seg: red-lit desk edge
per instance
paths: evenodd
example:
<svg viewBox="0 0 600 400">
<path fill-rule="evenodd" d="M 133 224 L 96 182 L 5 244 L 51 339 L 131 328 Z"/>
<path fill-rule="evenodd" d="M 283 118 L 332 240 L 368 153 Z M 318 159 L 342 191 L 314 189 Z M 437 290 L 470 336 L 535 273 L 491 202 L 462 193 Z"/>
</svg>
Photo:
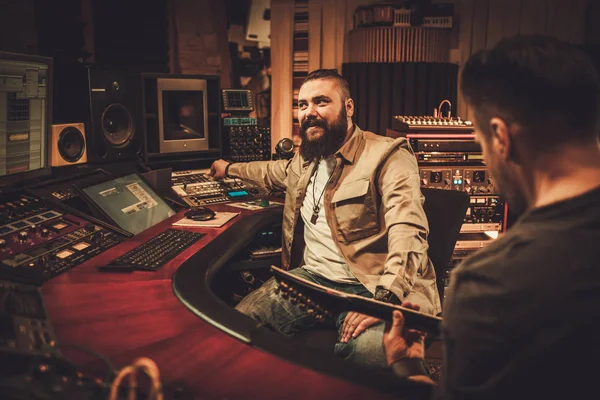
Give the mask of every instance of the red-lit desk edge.
<svg viewBox="0 0 600 400">
<path fill-rule="evenodd" d="M 183 228 L 205 233 L 204 237 L 157 271 L 137 271 L 132 273 L 98 272 L 96 268 L 150 239 L 183 217 L 183 211 L 163 222 L 44 284 L 42 290 L 51 322 L 57 335 L 61 352 L 86 370 L 101 371 L 98 359 L 79 350 L 74 350 L 66 344 L 82 345 L 105 356 L 118 368 L 130 364 L 138 357 L 148 357 L 157 362 L 164 386 L 181 385 L 196 398 L 209 399 L 349 399 L 428 398 L 431 387 L 384 374 L 364 370 L 329 354 L 323 354 L 261 327 L 220 300 L 210 289 L 211 277 L 263 227 L 281 220 L 282 210 L 280 206 L 257 211 L 242 210 L 224 205 L 211 207 L 217 211 L 242 211 L 239 215 L 220 228 Z"/>
</svg>

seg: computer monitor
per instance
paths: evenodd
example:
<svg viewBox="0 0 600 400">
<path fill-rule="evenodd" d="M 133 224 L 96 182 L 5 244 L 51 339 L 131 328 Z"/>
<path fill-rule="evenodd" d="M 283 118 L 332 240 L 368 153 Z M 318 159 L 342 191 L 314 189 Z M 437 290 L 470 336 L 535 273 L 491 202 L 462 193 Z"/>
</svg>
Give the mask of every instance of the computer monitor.
<svg viewBox="0 0 600 400">
<path fill-rule="evenodd" d="M 142 77 L 145 142 L 145 162 L 151 162 L 166 160 L 176 162 L 184 160 L 206 158 L 219 158 L 221 149 L 221 100 L 220 77 L 216 75 L 193 75 L 142 73 Z"/>
<path fill-rule="evenodd" d="M 157 81 L 158 115 L 159 127 L 160 152 L 165 153 L 195 151 L 205 150 L 209 149 L 208 136 L 208 107 L 207 84 L 206 80 L 200 79 L 160 78 Z"/>
<path fill-rule="evenodd" d="M 79 192 L 83 194 L 85 199 L 92 202 L 96 209 L 103 215 L 106 220 L 135 235 L 161 222 L 175 214 L 174 210 L 137 174 L 131 174 L 125 176 L 108 180 L 101 183 L 83 187 L 78 187 Z"/>
<path fill-rule="evenodd" d="M 52 73 L 53 60 L 49 58 L 30 55 L 0 52 L 0 187 L 5 186 L 46 175 L 50 173 L 48 161 L 49 156 L 48 133 L 51 129 Z"/>
</svg>

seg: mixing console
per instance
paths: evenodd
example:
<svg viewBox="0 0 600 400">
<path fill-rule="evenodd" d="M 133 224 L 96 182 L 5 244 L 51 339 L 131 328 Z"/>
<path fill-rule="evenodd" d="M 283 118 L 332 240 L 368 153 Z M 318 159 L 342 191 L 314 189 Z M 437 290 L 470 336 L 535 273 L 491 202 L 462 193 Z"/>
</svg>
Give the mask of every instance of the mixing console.
<svg viewBox="0 0 600 400">
<path fill-rule="evenodd" d="M 204 206 L 219 203 L 223 203 L 233 201 L 245 201 L 268 195 L 265 191 L 249 182 L 238 179 L 225 179 L 221 181 L 213 180 L 208 174 L 208 170 L 189 170 L 185 171 L 172 172 L 172 183 L 174 192 L 184 200 L 188 204 L 193 207 Z"/>
<path fill-rule="evenodd" d="M 0 276 L 28 283 L 39 284 L 89 259 L 124 240 L 125 235 L 81 217 L 52 208 L 39 197 L 17 193 L 3 196 L 3 202 L 0 207 Z"/>
</svg>

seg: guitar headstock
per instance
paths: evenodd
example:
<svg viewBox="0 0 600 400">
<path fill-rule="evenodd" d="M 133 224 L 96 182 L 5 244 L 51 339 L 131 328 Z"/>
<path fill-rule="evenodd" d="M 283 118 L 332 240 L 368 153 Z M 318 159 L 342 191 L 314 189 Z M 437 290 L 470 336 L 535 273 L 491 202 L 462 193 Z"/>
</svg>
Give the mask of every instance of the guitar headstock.
<svg viewBox="0 0 600 400">
<path fill-rule="evenodd" d="M 300 287 L 291 282 L 286 282 L 278 276 L 278 285 L 275 289 L 275 293 L 279 295 L 284 299 L 289 300 L 291 304 L 296 305 L 302 310 L 306 310 L 307 314 L 312 317 L 318 322 L 322 322 L 327 318 L 333 318 L 333 313 L 319 304 L 319 302 L 315 301 L 303 293 Z"/>
</svg>

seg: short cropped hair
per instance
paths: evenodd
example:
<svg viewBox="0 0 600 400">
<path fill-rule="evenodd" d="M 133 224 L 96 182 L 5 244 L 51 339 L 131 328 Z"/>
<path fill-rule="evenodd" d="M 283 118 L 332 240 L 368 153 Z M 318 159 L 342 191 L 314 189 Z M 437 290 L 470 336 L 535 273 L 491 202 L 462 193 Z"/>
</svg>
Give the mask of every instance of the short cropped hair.
<svg viewBox="0 0 600 400">
<path fill-rule="evenodd" d="M 571 141 L 584 142 L 597 137 L 600 119 L 600 83 L 597 72 L 589 56 L 573 45 L 554 38 L 539 36 L 517 36 L 512 38 L 504 39 L 491 49 L 480 51 L 470 57 L 463 70 L 461 88 L 466 100 L 475 109 L 475 119 L 484 134 L 489 137 L 490 129 L 486 122 L 494 116 L 500 116 L 509 123 L 516 123 L 522 127 L 527 137 L 543 145 L 555 145 Z"/>
<path fill-rule="evenodd" d="M 340 75 L 336 69 L 320 69 L 312 71 L 304 80 L 303 84 L 313 80 L 328 79 L 334 80 L 336 82 L 343 102 L 351 97 L 350 89 L 348 81 L 341 75 Z"/>
</svg>

